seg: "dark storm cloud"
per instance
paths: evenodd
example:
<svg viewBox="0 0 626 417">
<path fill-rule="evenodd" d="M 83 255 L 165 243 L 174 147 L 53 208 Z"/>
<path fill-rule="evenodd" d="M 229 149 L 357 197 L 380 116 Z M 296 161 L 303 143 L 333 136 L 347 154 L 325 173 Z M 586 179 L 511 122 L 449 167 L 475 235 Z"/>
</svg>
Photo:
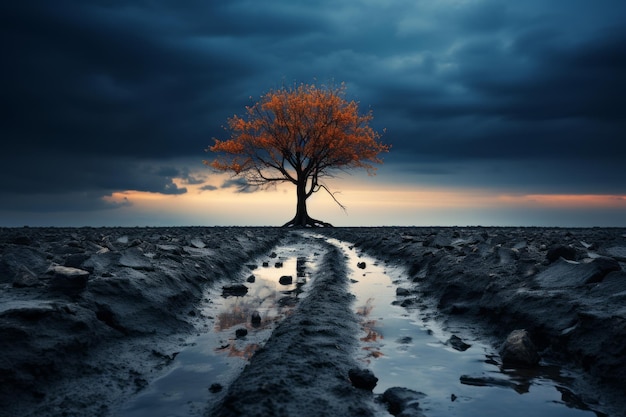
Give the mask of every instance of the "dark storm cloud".
<svg viewBox="0 0 626 417">
<path fill-rule="evenodd" d="M 620 163 L 626 159 L 626 83 L 623 75 L 626 71 L 626 4 L 621 0 L 606 0 L 602 2 L 528 0 L 524 2 L 435 0 L 386 2 L 358 1 L 330 2 L 224 0 L 210 1 L 44 0 L 27 2 L 4 2 L 0 7 L 0 33 L 3 39 L 1 151 L 0 158 L 0 209 L 18 205 L 25 208 L 42 192 L 56 197 L 55 207 L 78 205 L 76 195 L 99 206 L 102 197 L 117 191 L 134 190 L 171 194 L 187 192 L 173 182 L 174 177 L 191 186 L 204 183 L 201 161 L 212 137 L 224 137 L 220 125 L 268 89 L 299 82 L 347 82 L 349 96 L 374 109 L 376 129 L 388 128 L 383 138 L 394 146 L 386 161 L 414 172 L 430 168 L 429 180 L 443 184 L 469 178 L 455 174 L 511 167 L 495 181 L 477 174 L 474 181 L 536 191 L 604 189 L 607 193 L 626 193 L 626 174 Z M 181 160 L 197 161 L 197 166 L 181 167 Z M 550 187 L 542 187 L 542 177 L 552 178 Z M 581 165 L 589 175 L 578 177 Z"/>
</svg>

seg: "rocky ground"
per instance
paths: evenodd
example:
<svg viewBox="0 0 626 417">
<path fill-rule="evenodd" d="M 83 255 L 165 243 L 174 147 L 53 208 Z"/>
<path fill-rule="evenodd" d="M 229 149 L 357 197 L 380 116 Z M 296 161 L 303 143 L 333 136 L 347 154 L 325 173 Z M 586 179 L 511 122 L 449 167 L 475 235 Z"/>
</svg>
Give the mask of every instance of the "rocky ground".
<svg viewBox="0 0 626 417">
<path fill-rule="evenodd" d="M 272 228 L 0 228 L 0 416 L 109 416 L 123 402 L 141 390 L 163 371 L 195 332 L 200 316 L 197 307 L 207 287 L 240 279 L 240 270 L 253 258 L 272 249 L 276 244 L 311 238 L 291 230 Z M 466 323 L 498 347 L 514 329 L 525 329 L 538 349 L 541 360 L 582 368 L 585 375 L 575 388 L 582 401 L 605 414 L 618 416 L 626 407 L 626 272 L 626 229 L 472 228 L 330 228 L 319 230 L 325 235 L 350 242 L 370 255 L 407 268 L 406 282 L 399 282 L 402 305 L 409 309 L 434 307 L 441 320 Z M 239 377 L 224 393 L 224 402 L 209 415 L 374 415 L 372 394 L 361 386 L 368 383 L 368 375 L 353 375 L 358 366 L 353 359 L 358 325 L 347 289 L 345 260 L 336 248 L 326 247 L 322 264 L 309 295 L 276 330 Z"/>
</svg>

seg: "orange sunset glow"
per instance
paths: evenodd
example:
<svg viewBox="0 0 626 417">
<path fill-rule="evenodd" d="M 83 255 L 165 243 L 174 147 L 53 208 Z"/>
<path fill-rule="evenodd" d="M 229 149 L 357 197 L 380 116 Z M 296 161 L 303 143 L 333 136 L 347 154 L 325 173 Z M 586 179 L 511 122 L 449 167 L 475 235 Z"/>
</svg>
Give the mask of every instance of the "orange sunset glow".
<svg viewBox="0 0 626 417">
<path fill-rule="evenodd" d="M 494 225 L 508 224 L 505 217 L 492 216 L 497 211 L 518 216 L 520 212 L 532 215 L 534 211 L 539 214 L 551 213 L 558 218 L 558 212 L 577 213 L 593 210 L 611 214 L 626 210 L 626 195 L 560 194 L 510 194 L 488 189 L 476 189 L 377 184 L 369 185 L 364 181 L 350 181 L 336 179 L 333 190 L 338 192 L 335 196 L 348 208 L 344 213 L 326 193 L 320 192 L 311 199 L 310 211 L 327 219 L 336 226 L 363 225 L 367 226 L 400 225 L 464 225 L 460 220 L 461 212 L 469 224 Z M 180 195 L 166 195 L 155 193 L 132 191 L 117 192 L 105 198 L 107 202 L 127 205 L 118 209 L 130 219 L 137 219 L 137 212 L 175 220 L 179 224 L 198 225 L 210 222 L 219 225 L 277 225 L 294 214 L 295 192 L 288 184 L 273 189 L 251 193 L 240 193 L 231 188 L 218 188 L 208 191 L 196 185 L 187 185 L 188 192 Z M 524 225 L 535 225 L 540 223 L 531 216 Z M 590 226 L 594 220 L 600 223 L 602 218 L 590 218 Z"/>
</svg>

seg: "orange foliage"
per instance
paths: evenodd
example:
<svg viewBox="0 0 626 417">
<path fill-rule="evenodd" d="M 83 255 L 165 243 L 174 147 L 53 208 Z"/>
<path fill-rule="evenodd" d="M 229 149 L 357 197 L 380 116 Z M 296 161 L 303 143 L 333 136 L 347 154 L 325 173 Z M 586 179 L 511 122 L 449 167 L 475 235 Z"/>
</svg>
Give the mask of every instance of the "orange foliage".
<svg viewBox="0 0 626 417">
<path fill-rule="evenodd" d="M 234 116 L 228 120 L 229 140 L 222 141 L 215 139 L 215 143 L 208 150 L 220 154 L 212 161 L 202 161 L 218 170 L 232 172 L 236 175 L 242 174 L 252 186 L 286 181 L 301 185 L 309 183 L 310 189 L 308 193 L 319 190 L 318 179 L 324 176 L 329 176 L 328 172 L 333 169 L 364 168 L 370 175 L 375 173 L 374 163 L 383 163 L 378 154 L 389 151 L 389 146 L 381 143 L 379 134 L 369 126 L 372 116 L 371 112 L 364 115 L 358 114 L 358 103 L 344 99 L 345 87 L 329 88 L 303 84 L 293 88 L 283 88 L 267 93 L 255 105 L 246 108 L 244 116 Z"/>
</svg>

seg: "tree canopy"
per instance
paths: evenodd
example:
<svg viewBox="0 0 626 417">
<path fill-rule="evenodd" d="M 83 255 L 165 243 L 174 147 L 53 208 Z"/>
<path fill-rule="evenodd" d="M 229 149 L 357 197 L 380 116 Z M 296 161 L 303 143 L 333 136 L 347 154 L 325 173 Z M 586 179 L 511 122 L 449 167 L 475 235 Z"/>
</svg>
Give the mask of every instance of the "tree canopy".
<svg viewBox="0 0 626 417">
<path fill-rule="evenodd" d="M 363 168 L 371 175 L 376 174 L 374 164 L 381 163 L 380 154 L 389 150 L 389 146 L 380 142 L 380 135 L 369 124 L 373 117 L 372 112 L 359 115 L 358 102 L 345 100 L 345 86 L 335 87 L 318 87 L 314 85 L 303 84 L 296 87 L 285 87 L 267 92 L 255 105 L 247 107 L 244 115 L 229 117 L 226 129 L 230 135 L 230 139 L 223 141 L 216 139 L 214 145 L 206 149 L 217 154 L 214 160 L 202 162 L 220 171 L 230 172 L 245 179 L 247 186 L 261 187 L 284 182 L 294 183 L 297 190 L 297 208 L 295 217 L 284 226 L 305 226 L 328 225 L 308 216 L 305 201 L 314 193 L 321 189 L 325 190 L 339 203 L 321 179 L 334 176 L 334 171 L 358 168 Z"/>
</svg>

